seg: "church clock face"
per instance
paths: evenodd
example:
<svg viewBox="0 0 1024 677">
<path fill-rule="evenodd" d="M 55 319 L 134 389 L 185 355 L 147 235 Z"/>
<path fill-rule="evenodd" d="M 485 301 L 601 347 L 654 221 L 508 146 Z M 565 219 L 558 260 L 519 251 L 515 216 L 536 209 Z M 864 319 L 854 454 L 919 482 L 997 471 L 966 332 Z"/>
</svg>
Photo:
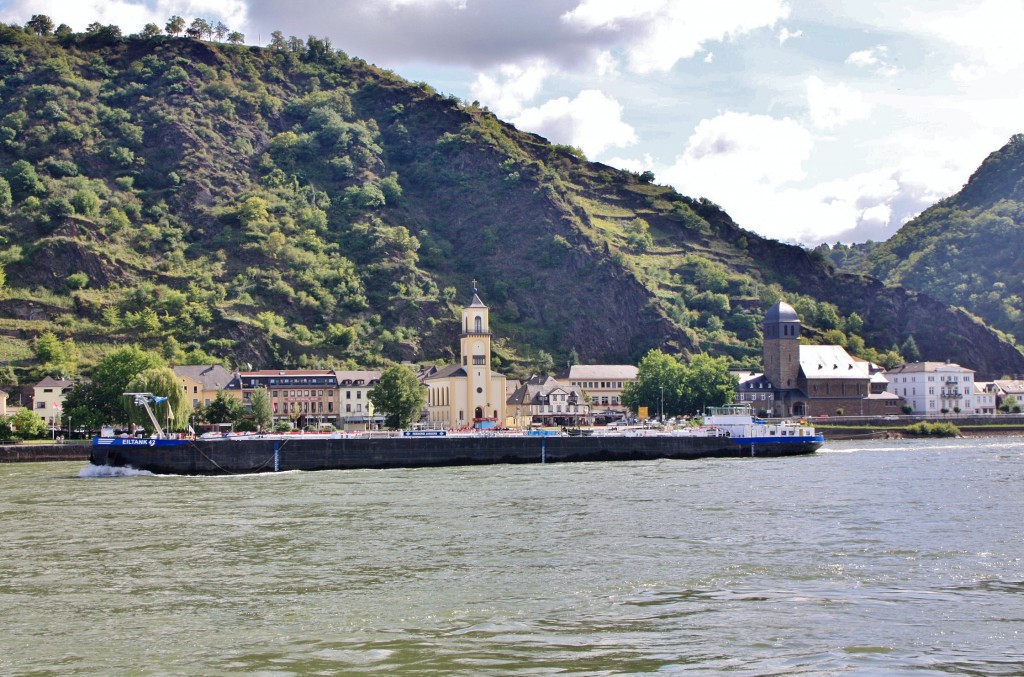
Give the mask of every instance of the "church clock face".
<svg viewBox="0 0 1024 677">
<path fill-rule="evenodd" d="M 478 342 L 474 343 L 474 354 L 481 354 L 482 352 L 483 347 L 482 343 L 478 341 Z"/>
</svg>

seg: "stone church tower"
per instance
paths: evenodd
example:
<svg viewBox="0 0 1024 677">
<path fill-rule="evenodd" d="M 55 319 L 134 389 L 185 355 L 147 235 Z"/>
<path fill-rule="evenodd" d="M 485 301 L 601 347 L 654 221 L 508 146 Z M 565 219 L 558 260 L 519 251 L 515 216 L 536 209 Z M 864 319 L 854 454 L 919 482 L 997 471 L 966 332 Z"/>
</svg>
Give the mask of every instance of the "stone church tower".
<svg viewBox="0 0 1024 677">
<path fill-rule="evenodd" d="M 799 358 L 800 346 L 800 320 L 793 307 L 780 301 L 766 312 L 763 325 L 763 347 L 764 375 L 774 389 L 778 390 L 796 388 L 800 370 Z"/>
</svg>

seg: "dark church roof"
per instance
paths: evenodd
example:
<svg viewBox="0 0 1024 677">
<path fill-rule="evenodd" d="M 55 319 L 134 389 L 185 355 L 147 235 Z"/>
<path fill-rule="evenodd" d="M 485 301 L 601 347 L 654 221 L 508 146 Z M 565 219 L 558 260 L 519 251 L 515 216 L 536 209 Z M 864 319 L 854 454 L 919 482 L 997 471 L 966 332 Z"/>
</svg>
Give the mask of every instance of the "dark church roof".
<svg viewBox="0 0 1024 677">
<path fill-rule="evenodd" d="M 786 303 L 780 301 L 766 312 L 764 324 L 773 324 L 783 322 L 799 322 L 799 316 L 793 307 Z"/>
</svg>

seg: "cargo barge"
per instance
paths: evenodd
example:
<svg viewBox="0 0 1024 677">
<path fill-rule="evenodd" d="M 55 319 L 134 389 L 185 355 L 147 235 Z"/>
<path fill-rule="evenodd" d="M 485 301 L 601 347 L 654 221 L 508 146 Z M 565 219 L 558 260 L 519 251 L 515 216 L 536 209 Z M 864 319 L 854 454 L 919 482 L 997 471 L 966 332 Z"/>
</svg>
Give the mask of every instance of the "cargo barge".
<svg viewBox="0 0 1024 677">
<path fill-rule="evenodd" d="M 393 434 L 343 434 L 242 435 L 204 439 L 94 438 L 90 461 L 97 466 L 129 467 L 158 474 L 214 475 L 366 468 L 398 468 L 472 465 L 752 457 L 778 457 L 813 453 L 825 442 L 811 427 L 787 422 L 769 424 L 732 409 L 706 418 L 704 426 L 668 432 L 639 430 L 587 435 L 510 433 L 498 431 L 452 434 L 441 431 L 409 431 Z"/>
</svg>

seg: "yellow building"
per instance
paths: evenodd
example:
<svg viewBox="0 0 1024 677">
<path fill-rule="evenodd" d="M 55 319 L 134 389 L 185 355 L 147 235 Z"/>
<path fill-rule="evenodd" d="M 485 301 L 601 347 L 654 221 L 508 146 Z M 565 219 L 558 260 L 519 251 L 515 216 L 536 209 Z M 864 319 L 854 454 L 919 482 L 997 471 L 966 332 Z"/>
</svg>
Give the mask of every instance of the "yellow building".
<svg viewBox="0 0 1024 677">
<path fill-rule="evenodd" d="M 427 407 L 429 424 L 452 429 L 504 424 L 506 407 L 506 380 L 504 376 L 491 370 L 491 334 L 489 328 L 489 310 L 478 297 L 475 282 L 471 303 L 462 310 L 462 330 L 460 340 L 460 363 L 427 370 L 420 379 L 427 389 Z"/>
<path fill-rule="evenodd" d="M 74 385 L 75 381 L 64 379 L 57 379 L 48 376 L 34 386 L 33 405 L 35 413 L 41 417 L 49 428 L 60 428 L 64 400 L 66 395 Z"/>
<path fill-rule="evenodd" d="M 219 391 L 225 389 L 232 378 L 232 373 L 220 365 L 181 365 L 171 368 L 182 385 L 186 400 L 190 401 L 194 410 L 202 406 L 208 406 L 216 397 Z"/>
</svg>

